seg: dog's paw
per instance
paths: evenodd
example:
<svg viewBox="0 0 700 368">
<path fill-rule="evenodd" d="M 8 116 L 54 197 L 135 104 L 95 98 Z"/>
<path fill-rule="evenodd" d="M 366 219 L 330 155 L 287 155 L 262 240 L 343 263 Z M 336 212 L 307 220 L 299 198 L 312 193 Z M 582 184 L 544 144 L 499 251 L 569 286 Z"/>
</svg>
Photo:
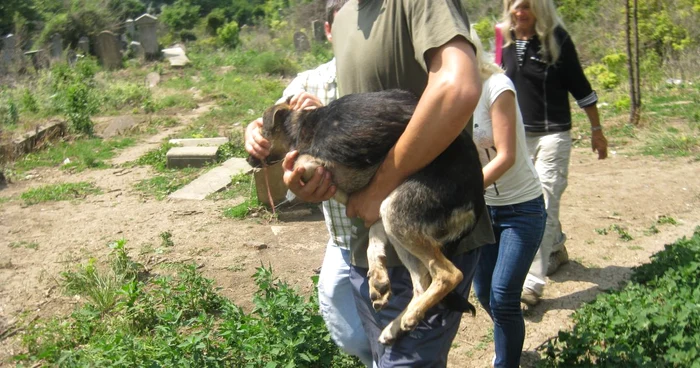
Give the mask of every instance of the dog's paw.
<svg viewBox="0 0 700 368">
<path fill-rule="evenodd" d="M 373 307 L 375 311 L 379 311 L 387 305 L 391 294 L 391 285 L 386 271 L 382 272 L 377 270 L 371 270 L 368 274 L 369 292 Z"/>
<path fill-rule="evenodd" d="M 415 329 L 423 318 L 425 314 L 418 311 L 407 311 L 401 319 L 400 325 L 401 331 L 405 332 L 409 332 Z"/>
<path fill-rule="evenodd" d="M 400 329 L 398 328 L 399 324 L 395 319 L 387 326 L 383 330 L 378 339 L 380 343 L 386 346 L 393 345 L 402 333 Z"/>
</svg>

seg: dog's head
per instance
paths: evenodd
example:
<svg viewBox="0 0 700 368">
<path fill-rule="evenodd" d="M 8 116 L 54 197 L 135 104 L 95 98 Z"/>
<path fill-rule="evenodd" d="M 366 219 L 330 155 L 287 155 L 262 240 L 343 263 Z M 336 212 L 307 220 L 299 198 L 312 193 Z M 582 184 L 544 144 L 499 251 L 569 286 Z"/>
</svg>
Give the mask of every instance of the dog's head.
<svg viewBox="0 0 700 368">
<path fill-rule="evenodd" d="M 288 103 L 280 103 L 268 108 L 263 114 L 263 125 L 261 131 L 261 135 L 271 143 L 270 152 L 269 156 L 264 160 L 264 163 L 272 163 L 283 160 L 292 143 L 292 139 L 285 128 L 285 122 L 290 116 L 292 111 Z M 252 156 L 248 156 L 248 163 L 254 167 L 259 167 L 263 166 L 263 162 Z"/>
</svg>

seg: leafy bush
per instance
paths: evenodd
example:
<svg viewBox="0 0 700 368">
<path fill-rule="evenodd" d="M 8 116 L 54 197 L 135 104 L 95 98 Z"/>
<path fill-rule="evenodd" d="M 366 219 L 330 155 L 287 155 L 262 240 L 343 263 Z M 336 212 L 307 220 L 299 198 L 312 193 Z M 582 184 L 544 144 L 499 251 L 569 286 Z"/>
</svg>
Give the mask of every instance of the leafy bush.
<svg viewBox="0 0 700 368">
<path fill-rule="evenodd" d="M 540 363 L 540 367 L 687 367 L 696 366 L 700 358 L 700 247 L 700 227 L 697 227 L 692 238 L 683 238 L 652 257 L 652 262 L 633 269 L 632 281 L 624 290 L 599 296 L 596 301 L 585 305 L 573 315 L 575 326 L 572 332 L 560 331 L 557 337 L 542 349 L 546 359 Z"/>
<path fill-rule="evenodd" d="M 19 112 L 17 106 L 13 100 L 10 99 L 6 102 L 7 106 L 0 106 L 0 125 L 5 126 L 18 124 L 17 123 L 19 120 Z"/>
<path fill-rule="evenodd" d="M 206 30 L 209 35 L 213 36 L 217 35 L 217 30 L 225 24 L 227 20 L 226 14 L 226 10 L 219 8 L 211 11 L 206 17 L 204 21 L 206 26 Z"/>
<path fill-rule="evenodd" d="M 292 60 L 288 57 L 275 52 L 268 51 L 258 54 L 252 61 L 252 66 L 258 73 L 275 74 L 290 76 L 297 73 L 298 69 Z"/>
<path fill-rule="evenodd" d="M 620 80 L 617 74 L 611 71 L 606 65 L 597 63 L 590 66 L 585 69 L 585 74 L 592 78 L 595 82 L 603 88 L 609 90 L 614 88 L 620 84 Z"/>
<path fill-rule="evenodd" d="M 220 43 L 225 46 L 232 49 L 237 47 L 240 43 L 239 30 L 239 26 L 236 21 L 232 21 L 227 24 L 221 27 L 217 31 L 217 36 Z"/>
<path fill-rule="evenodd" d="M 270 268 L 259 267 L 253 277 L 258 289 L 254 297 L 254 310 L 248 314 L 218 293 L 214 283 L 197 272 L 196 265 L 181 266 L 177 277 L 156 276 L 141 281 L 137 276 L 143 267 L 129 259 L 124 240 L 113 244 L 109 267 L 101 267 L 93 260 L 76 271 L 63 273 L 72 293 L 85 297 L 86 303 L 78 308 L 69 316 L 31 322 L 22 340 L 27 352 L 14 357 L 18 363 L 40 362 L 44 364 L 65 366 L 186 367 L 362 367 L 358 361 L 341 353 L 332 341 L 318 310 L 318 302 L 315 296 L 306 299 L 286 283 L 275 279 Z"/>
<path fill-rule="evenodd" d="M 186 29 L 192 29 L 199 20 L 199 15 L 200 7 L 192 4 L 185 0 L 178 0 L 171 5 L 164 6 L 160 16 L 160 20 L 169 27 L 171 31 L 178 31 Z"/>
</svg>

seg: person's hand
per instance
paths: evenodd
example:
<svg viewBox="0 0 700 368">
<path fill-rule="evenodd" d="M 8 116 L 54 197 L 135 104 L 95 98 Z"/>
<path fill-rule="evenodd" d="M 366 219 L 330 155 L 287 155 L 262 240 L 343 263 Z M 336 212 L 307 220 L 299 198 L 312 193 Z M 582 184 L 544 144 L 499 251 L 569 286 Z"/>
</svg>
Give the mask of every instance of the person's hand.
<svg viewBox="0 0 700 368">
<path fill-rule="evenodd" d="M 597 130 L 592 132 L 591 141 L 592 152 L 598 152 L 598 159 L 603 159 L 607 158 L 607 141 L 602 131 L 603 130 Z"/>
<path fill-rule="evenodd" d="M 298 150 L 287 153 L 282 165 L 284 170 L 283 179 L 286 186 L 299 198 L 304 201 L 313 203 L 320 202 L 330 199 L 336 193 L 336 187 L 332 182 L 331 173 L 322 167 L 318 167 L 311 178 L 306 183 L 302 179 L 306 170 L 302 165 L 294 169 L 294 163 L 298 157 Z"/>
<path fill-rule="evenodd" d="M 301 91 L 293 96 L 290 100 L 289 103 L 291 109 L 296 111 L 301 110 L 306 110 L 315 109 L 323 105 L 319 98 L 314 95 L 304 91 Z"/>
<path fill-rule="evenodd" d="M 270 153 L 271 143 L 261 135 L 261 131 L 263 124 L 262 118 L 258 118 L 252 122 L 246 127 L 245 136 L 245 149 L 250 155 L 260 160 L 264 160 Z"/>
<path fill-rule="evenodd" d="M 382 201 L 389 195 L 371 183 L 361 190 L 356 192 L 349 196 L 346 206 L 346 215 L 351 218 L 357 217 L 363 220 L 365 227 L 369 228 L 380 219 L 380 208 Z"/>
</svg>

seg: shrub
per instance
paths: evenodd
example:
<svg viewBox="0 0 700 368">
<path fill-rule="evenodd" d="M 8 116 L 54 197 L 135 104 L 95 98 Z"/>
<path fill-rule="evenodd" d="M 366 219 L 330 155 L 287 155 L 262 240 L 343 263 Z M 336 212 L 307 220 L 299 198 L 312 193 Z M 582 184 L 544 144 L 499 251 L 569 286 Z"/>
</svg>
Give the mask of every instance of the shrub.
<svg viewBox="0 0 700 368">
<path fill-rule="evenodd" d="M 229 48 L 236 48 L 240 44 L 239 29 L 238 23 L 236 21 L 232 21 L 217 30 L 217 34 L 219 42 L 223 45 Z"/>
<path fill-rule="evenodd" d="M 698 344 L 700 340 L 700 254 L 700 227 L 697 227 L 692 238 L 680 239 L 652 257 L 652 262 L 634 269 L 630 284 L 623 290 L 602 295 L 594 302 L 585 305 L 573 315 L 575 326 L 571 332 L 560 331 L 557 337 L 544 347 L 545 359 L 539 366 L 546 367 L 694 367 L 700 359 Z"/>
<path fill-rule="evenodd" d="M 585 74 L 593 78 L 595 82 L 603 88 L 609 90 L 614 88 L 620 84 L 620 80 L 617 74 L 611 71 L 606 65 L 602 64 L 594 64 L 585 69 Z"/>
<path fill-rule="evenodd" d="M 213 10 L 209 13 L 205 19 L 206 31 L 211 36 L 217 36 L 217 30 L 226 23 L 227 19 L 226 18 L 226 14 L 224 9 L 219 8 Z"/>
<path fill-rule="evenodd" d="M 195 5 L 191 5 L 187 0 L 178 0 L 171 5 L 163 6 L 163 8 L 160 16 L 160 20 L 169 27 L 171 31 L 179 31 L 185 29 L 192 29 L 199 20 L 199 15 L 200 7 Z"/>
</svg>

